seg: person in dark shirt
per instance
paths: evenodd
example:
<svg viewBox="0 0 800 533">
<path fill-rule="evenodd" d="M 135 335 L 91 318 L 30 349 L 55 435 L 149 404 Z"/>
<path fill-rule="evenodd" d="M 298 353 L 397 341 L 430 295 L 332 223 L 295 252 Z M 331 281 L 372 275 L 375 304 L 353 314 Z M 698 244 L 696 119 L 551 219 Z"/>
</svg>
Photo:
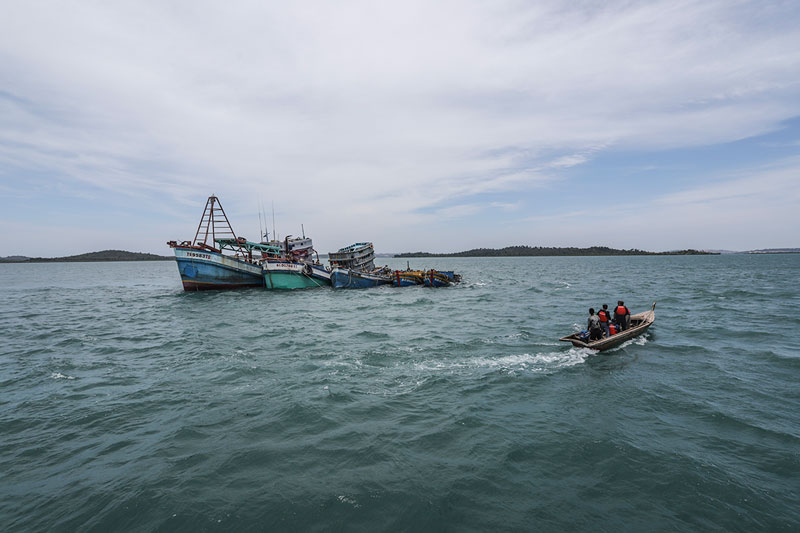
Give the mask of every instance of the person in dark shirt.
<svg viewBox="0 0 800 533">
<path fill-rule="evenodd" d="M 590 315 L 588 319 L 587 328 L 589 330 L 590 336 L 589 337 L 590 341 L 601 339 L 603 334 L 603 331 L 600 325 L 600 321 L 593 308 L 589 308 L 589 313 Z"/>
<path fill-rule="evenodd" d="M 629 328 L 630 322 L 630 313 L 629 309 L 625 306 L 623 301 L 619 300 L 617 306 L 614 311 L 614 321 L 620 331 L 623 331 Z"/>
</svg>

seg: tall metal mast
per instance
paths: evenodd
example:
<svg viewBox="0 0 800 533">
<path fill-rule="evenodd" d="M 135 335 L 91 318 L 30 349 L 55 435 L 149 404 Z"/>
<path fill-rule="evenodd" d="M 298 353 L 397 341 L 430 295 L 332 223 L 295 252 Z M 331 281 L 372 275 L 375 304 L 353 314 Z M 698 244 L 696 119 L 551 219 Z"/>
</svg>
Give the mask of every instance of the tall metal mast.
<svg viewBox="0 0 800 533">
<path fill-rule="evenodd" d="M 237 238 L 224 211 L 219 200 L 216 196 L 212 195 L 208 199 L 193 242 L 193 246 L 199 246 L 216 248 L 215 243 L 215 239 L 220 238 Z M 212 242 L 209 244 L 209 236 Z"/>
</svg>

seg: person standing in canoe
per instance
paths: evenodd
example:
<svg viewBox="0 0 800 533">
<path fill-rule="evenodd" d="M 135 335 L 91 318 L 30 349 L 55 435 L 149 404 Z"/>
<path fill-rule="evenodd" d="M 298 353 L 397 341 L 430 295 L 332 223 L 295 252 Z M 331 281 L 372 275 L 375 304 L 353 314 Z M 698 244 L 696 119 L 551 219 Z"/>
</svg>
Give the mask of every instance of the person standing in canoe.
<svg viewBox="0 0 800 533">
<path fill-rule="evenodd" d="M 600 324 L 600 319 L 595 313 L 594 309 L 590 307 L 589 312 L 590 315 L 588 319 L 587 328 L 589 331 L 590 336 L 589 337 L 590 341 L 598 340 L 602 338 L 603 334 L 603 331 Z"/>
<path fill-rule="evenodd" d="M 609 310 L 607 304 L 603 304 L 602 309 L 597 313 L 599 318 L 600 324 L 604 332 L 604 337 L 610 337 L 609 324 L 611 320 L 611 315 Z"/>
<path fill-rule="evenodd" d="M 614 321 L 617 325 L 620 331 L 628 329 L 630 322 L 630 312 L 628 308 L 623 304 L 625 303 L 621 300 L 619 300 L 614 312 Z"/>
</svg>

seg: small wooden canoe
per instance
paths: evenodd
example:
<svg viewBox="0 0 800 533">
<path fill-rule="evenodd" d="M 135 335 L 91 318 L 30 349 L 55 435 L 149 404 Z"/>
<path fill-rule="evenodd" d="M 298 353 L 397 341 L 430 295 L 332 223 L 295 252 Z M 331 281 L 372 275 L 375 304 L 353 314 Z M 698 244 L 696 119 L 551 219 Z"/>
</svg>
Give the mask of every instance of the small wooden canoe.
<svg viewBox="0 0 800 533">
<path fill-rule="evenodd" d="M 656 303 L 654 303 L 651 310 L 631 315 L 630 320 L 630 327 L 622 332 L 595 341 L 585 342 L 579 339 L 579 333 L 575 333 L 558 339 L 565 342 L 570 342 L 577 347 L 583 347 L 601 351 L 609 349 L 617 346 L 625 341 L 640 335 L 646 331 L 653 323 L 655 319 L 655 309 Z"/>
</svg>

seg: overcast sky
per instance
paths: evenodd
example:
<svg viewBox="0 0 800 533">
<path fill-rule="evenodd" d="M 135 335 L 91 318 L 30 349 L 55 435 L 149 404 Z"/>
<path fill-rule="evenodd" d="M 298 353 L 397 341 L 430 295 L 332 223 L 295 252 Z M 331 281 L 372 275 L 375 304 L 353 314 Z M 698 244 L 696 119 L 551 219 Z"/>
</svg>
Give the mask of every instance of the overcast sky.
<svg viewBox="0 0 800 533">
<path fill-rule="evenodd" d="M 378 2 L 3 1 L 0 35 L 0 255 L 56 256 L 113 248 L 169 255 L 165 241 L 192 239 L 208 195 L 217 194 L 237 233 L 256 241 L 259 231 L 259 204 L 274 206 L 279 237 L 305 230 L 321 253 L 358 241 L 371 240 L 379 252 L 459 250 L 513 245 L 634 247 L 644 249 L 800 247 L 800 2 L 695 1 L 601 2 L 526 1 Z"/>
</svg>

